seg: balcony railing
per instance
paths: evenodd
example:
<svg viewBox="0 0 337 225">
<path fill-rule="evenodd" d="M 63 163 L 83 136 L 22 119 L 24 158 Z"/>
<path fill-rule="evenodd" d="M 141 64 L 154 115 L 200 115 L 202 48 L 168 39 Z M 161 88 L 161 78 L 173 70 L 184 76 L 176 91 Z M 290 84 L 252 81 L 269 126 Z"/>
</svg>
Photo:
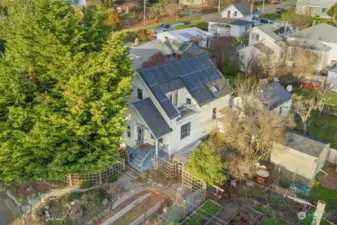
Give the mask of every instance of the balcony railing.
<svg viewBox="0 0 337 225">
<path fill-rule="evenodd" d="M 184 104 L 185 105 L 178 106 L 177 109 L 180 113 L 181 116 L 177 119 L 177 121 L 181 120 L 198 112 L 198 107 L 195 103 L 194 105 Z"/>
</svg>

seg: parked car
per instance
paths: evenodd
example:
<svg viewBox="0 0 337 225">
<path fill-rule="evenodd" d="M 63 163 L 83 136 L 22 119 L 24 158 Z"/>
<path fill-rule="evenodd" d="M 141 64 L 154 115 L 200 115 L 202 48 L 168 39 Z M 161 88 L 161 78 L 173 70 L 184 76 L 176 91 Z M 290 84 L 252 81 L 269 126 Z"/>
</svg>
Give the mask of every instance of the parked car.
<svg viewBox="0 0 337 225">
<path fill-rule="evenodd" d="M 270 4 L 275 5 L 276 4 L 280 4 L 280 0 L 270 0 Z"/>
<path fill-rule="evenodd" d="M 265 24 L 273 24 L 273 21 L 265 18 L 261 18 L 260 21 L 260 23 Z"/>
<path fill-rule="evenodd" d="M 277 8 L 276 11 L 278 13 L 283 13 L 287 11 L 287 9 L 283 8 Z"/>
<path fill-rule="evenodd" d="M 156 34 L 167 31 L 170 29 L 171 25 L 169 24 L 160 24 L 159 26 L 155 28 L 154 33 Z"/>
</svg>

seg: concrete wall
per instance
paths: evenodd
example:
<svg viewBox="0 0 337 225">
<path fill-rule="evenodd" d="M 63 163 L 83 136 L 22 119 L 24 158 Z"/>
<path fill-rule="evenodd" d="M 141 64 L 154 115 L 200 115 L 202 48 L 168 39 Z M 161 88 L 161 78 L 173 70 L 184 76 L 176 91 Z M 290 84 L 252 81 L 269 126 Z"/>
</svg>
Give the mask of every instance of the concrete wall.
<svg viewBox="0 0 337 225">
<path fill-rule="evenodd" d="M 308 179 L 311 179 L 316 175 L 317 163 L 318 158 L 311 156 L 301 152 L 295 150 L 283 145 L 276 143 L 275 143 L 273 147 L 273 150 L 271 154 L 271 162 L 277 165 L 281 165 L 282 166 L 289 171 L 300 175 Z"/>
<path fill-rule="evenodd" d="M 332 48 L 331 49 L 329 52 L 327 62 L 328 65 L 332 65 L 334 61 L 336 64 L 337 62 L 337 43 L 324 42 L 320 42 L 322 43 Z"/>
</svg>

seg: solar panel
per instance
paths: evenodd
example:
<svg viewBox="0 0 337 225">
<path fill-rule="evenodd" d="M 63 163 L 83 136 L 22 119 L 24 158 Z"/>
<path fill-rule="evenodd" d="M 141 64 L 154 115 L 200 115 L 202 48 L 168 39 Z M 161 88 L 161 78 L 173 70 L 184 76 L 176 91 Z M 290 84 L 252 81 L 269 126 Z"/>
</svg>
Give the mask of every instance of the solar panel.
<svg viewBox="0 0 337 225">
<path fill-rule="evenodd" d="M 176 71 L 178 72 L 179 76 L 181 76 L 185 73 L 184 72 L 179 64 L 181 63 L 176 63 L 175 66 Z"/>
<path fill-rule="evenodd" d="M 179 114 L 177 110 L 175 108 L 170 101 L 170 100 L 167 99 L 161 102 L 160 103 L 169 117 L 172 118 L 177 117 Z"/>
<path fill-rule="evenodd" d="M 156 97 L 158 101 L 162 101 L 166 99 L 167 97 L 163 92 L 161 88 L 160 89 L 159 85 L 156 85 L 152 87 L 152 91 L 155 96 Z"/>
<path fill-rule="evenodd" d="M 178 73 L 175 69 L 174 66 L 173 66 L 170 64 L 166 64 L 165 67 L 170 74 L 170 75 L 172 78 L 173 79 L 174 79 L 178 77 Z"/>
<path fill-rule="evenodd" d="M 161 83 L 165 81 L 165 79 L 163 75 L 162 75 L 158 69 L 159 68 L 161 68 L 159 67 L 157 68 L 152 68 L 151 73 L 152 71 L 153 76 L 154 76 L 158 83 Z"/>
<path fill-rule="evenodd" d="M 170 74 L 163 65 L 162 67 L 159 67 L 158 69 L 165 79 L 165 81 L 167 81 L 173 79 Z"/>
<path fill-rule="evenodd" d="M 150 70 L 143 70 L 145 71 L 141 71 L 142 76 L 146 83 L 150 86 L 157 84 L 158 82 L 154 79 Z"/>
<path fill-rule="evenodd" d="M 180 64 L 182 69 L 184 73 L 182 74 L 184 74 L 192 72 L 192 71 L 187 65 L 185 62 L 186 61 L 181 61 Z"/>
<path fill-rule="evenodd" d="M 187 87 L 188 89 L 192 89 L 195 88 L 195 84 L 193 82 L 189 77 L 190 76 L 186 76 L 182 77 L 182 79 L 184 83 Z"/>
<path fill-rule="evenodd" d="M 192 90 L 191 92 L 194 98 L 201 104 L 206 102 L 212 99 L 213 97 L 210 91 L 204 86 L 199 86 L 201 87 L 198 87 Z"/>
</svg>

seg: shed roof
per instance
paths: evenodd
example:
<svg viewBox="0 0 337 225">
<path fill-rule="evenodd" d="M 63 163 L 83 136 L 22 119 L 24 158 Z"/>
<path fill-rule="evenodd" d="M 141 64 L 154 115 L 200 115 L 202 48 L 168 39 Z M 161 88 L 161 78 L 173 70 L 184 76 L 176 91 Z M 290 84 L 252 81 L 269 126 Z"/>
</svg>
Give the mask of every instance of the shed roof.
<svg viewBox="0 0 337 225">
<path fill-rule="evenodd" d="M 267 24 L 263 24 L 265 25 L 262 25 L 255 28 L 259 29 L 269 36 L 274 40 L 276 41 L 280 41 L 283 40 L 281 36 L 277 35 L 275 32 L 277 29 L 271 25 Z"/>
<path fill-rule="evenodd" d="M 179 40 L 183 42 L 186 42 L 195 40 L 199 40 L 211 37 L 213 36 L 211 33 L 204 31 L 196 27 L 190 27 L 192 28 L 188 28 L 176 30 L 172 30 L 160 33 L 159 35 L 158 33 L 158 37 L 160 36 L 164 37 L 170 35 L 174 36 L 177 40 Z"/>
<path fill-rule="evenodd" d="M 319 157 L 321 153 L 328 144 L 328 143 L 323 142 L 315 139 L 309 136 L 297 133 L 297 132 L 292 131 L 286 133 L 286 146 L 301 152 L 318 158 Z"/>
<path fill-rule="evenodd" d="M 143 119 L 146 124 L 151 131 L 155 138 L 158 139 L 171 132 L 172 130 L 160 113 L 150 98 L 146 98 L 146 99 L 137 102 L 133 104 L 133 105 L 137 112 Z"/>
</svg>

